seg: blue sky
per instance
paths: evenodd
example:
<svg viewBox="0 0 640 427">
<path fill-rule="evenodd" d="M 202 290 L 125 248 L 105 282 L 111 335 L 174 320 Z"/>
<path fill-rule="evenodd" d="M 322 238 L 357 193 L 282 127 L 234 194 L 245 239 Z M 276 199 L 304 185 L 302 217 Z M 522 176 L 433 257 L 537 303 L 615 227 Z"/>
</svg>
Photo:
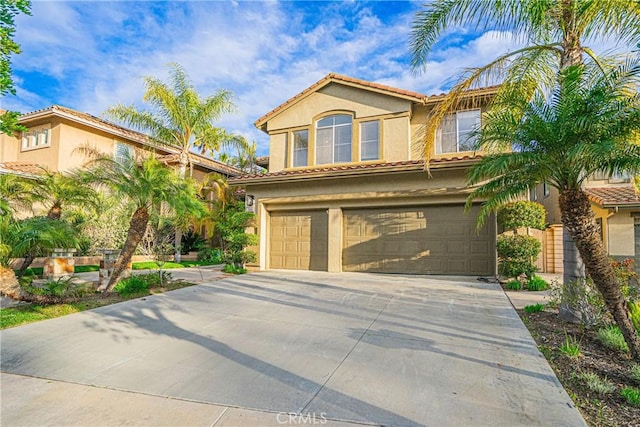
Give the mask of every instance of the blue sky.
<svg viewBox="0 0 640 427">
<path fill-rule="evenodd" d="M 412 21 L 422 2 L 362 1 L 319 2 L 265 1 L 72 1 L 33 1 L 32 16 L 20 16 L 17 20 L 16 40 L 24 52 L 12 59 L 18 95 L 0 99 L 0 108 L 27 112 L 57 104 L 99 116 L 110 106 L 121 103 L 144 107 L 142 77 L 150 75 L 166 80 L 169 61 L 183 65 L 201 95 L 209 95 L 221 88 L 232 90 L 238 110 L 221 118 L 216 124 L 258 142 L 259 154 L 268 154 L 268 137 L 252 125 L 256 119 L 331 72 L 429 94 L 442 92 L 448 88 L 452 76 L 464 67 L 483 65 L 499 54 L 518 47 L 509 34 L 490 31 L 479 35 L 462 28 L 453 29 L 437 48 L 423 73 L 416 74 L 409 66 L 410 57 L 408 45 Z"/>
</svg>

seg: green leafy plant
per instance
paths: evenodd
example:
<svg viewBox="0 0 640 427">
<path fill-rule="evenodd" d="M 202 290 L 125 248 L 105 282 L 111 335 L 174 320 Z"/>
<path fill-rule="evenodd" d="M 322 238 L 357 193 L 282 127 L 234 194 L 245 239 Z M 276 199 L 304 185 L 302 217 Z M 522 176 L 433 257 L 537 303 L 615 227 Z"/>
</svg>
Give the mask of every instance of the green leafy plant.
<svg viewBox="0 0 640 427">
<path fill-rule="evenodd" d="M 630 378 L 638 384 L 640 385 L 640 364 L 635 364 L 630 368 L 629 373 Z"/>
<path fill-rule="evenodd" d="M 540 303 L 535 303 L 537 304 L 529 305 L 528 305 L 524 307 L 524 311 L 527 313 L 533 313 L 542 312 L 544 309 L 545 305 Z"/>
<path fill-rule="evenodd" d="M 507 229 L 517 229 L 523 227 L 528 227 L 540 230 L 544 230 L 546 227 L 545 219 L 546 213 L 544 206 L 538 203 L 530 201 L 518 201 L 509 203 L 500 208 L 497 214 L 497 223 Z"/>
<path fill-rule="evenodd" d="M 608 380 L 600 378 L 597 374 L 590 372 L 583 372 L 578 375 L 578 378 L 585 383 L 586 386 L 592 391 L 599 394 L 611 394 L 616 390 L 616 386 Z"/>
<path fill-rule="evenodd" d="M 574 338 L 569 336 L 565 332 L 565 342 L 560 346 L 560 351 L 564 354 L 570 357 L 579 357 L 580 353 L 579 343 Z"/>
<path fill-rule="evenodd" d="M 207 262 L 213 264 L 222 264 L 222 253 L 221 249 L 217 248 L 206 248 L 200 250 L 197 257 L 198 261 L 202 261 Z"/>
<path fill-rule="evenodd" d="M 596 335 L 596 339 L 603 345 L 607 348 L 613 350 L 621 352 L 627 352 L 629 351 L 628 347 L 620 330 L 617 326 L 612 325 L 598 330 Z"/>
<path fill-rule="evenodd" d="M 532 263 L 541 250 L 541 243 L 534 237 L 523 235 L 503 235 L 497 237 L 497 251 L 499 259 L 499 273 L 507 277 L 517 277 L 523 274 L 530 278 L 537 269 Z"/>
<path fill-rule="evenodd" d="M 227 264 L 223 267 L 222 271 L 226 273 L 235 274 L 244 274 L 248 271 L 243 267 L 238 267 L 231 264 Z"/>
<path fill-rule="evenodd" d="M 137 279 L 145 282 L 148 286 L 150 288 L 162 286 L 172 279 L 172 275 L 170 272 L 164 271 L 162 273 L 162 278 L 160 278 L 159 274 L 154 273 L 140 274 L 135 274 Z"/>
<path fill-rule="evenodd" d="M 75 300 L 87 294 L 92 289 L 90 285 L 82 282 L 78 284 L 76 276 L 60 277 L 55 280 L 49 280 L 43 283 L 36 285 L 33 284 L 32 280 L 22 284 L 22 289 L 31 296 L 24 299 L 35 301 L 40 303 L 49 304 L 58 303 L 58 302 Z"/>
<path fill-rule="evenodd" d="M 640 301 L 628 301 L 627 303 L 629 310 L 631 320 L 637 332 L 640 334 Z"/>
<path fill-rule="evenodd" d="M 244 204 L 240 201 L 235 201 L 219 208 L 214 215 L 214 221 L 217 233 L 219 233 L 222 246 L 223 260 L 225 264 L 232 265 L 238 270 L 243 268 L 247 262 L 253 262 L 257 259 L 255 253 L 244 249 L 248 246 L 256 245 L 258 242 L 258 236 L 246 232 L 247 227 L 250 227 L 254 220 L 255 214 L 245 211 Z"/>
<path fill-rule="evenodd" d="M 521 290 L 522 288 L 522 284 L 519 280 L 515 280 L 515 279 L 507 282 L 505 286 L 506 286 L 507 289 L 514 290 Z"/>
<path fill-rule="evenodd" d="M 181 252 L 184 254 L 194 251 L 200 251 L 205 248 L 206 244 L 206 240 L 198 233 L 191 229 L 190 229 L 182 235 L 181 246 Z"/>
<path fill-rule="evenodd" d="M 549 287 L 548 283 L 542 278 L 540 276 L 534 275 L 528 281 L 526 287 L 527 285 L 527 290 L 532 291 L 540 291 L 548 289 Z"/>
<path fill-rule="evenodd" d="M 621 394 L 625 399 L 628 403 L 634 406 L 640 406 L 640 390 L 639 388 L 631 387 L 625 387 L 621 390 Z"/>
<path fill-rule="evenodd" d="M 122 296 L 128 296 L 136 294 L 147 294 L 149 287 L 148 283 L 144 280 L 139 278 L 136 276 L 131 276 L 131 277 L 124 279 L 117 283 L 113 289 L 117 293 Z"/>
</svg>

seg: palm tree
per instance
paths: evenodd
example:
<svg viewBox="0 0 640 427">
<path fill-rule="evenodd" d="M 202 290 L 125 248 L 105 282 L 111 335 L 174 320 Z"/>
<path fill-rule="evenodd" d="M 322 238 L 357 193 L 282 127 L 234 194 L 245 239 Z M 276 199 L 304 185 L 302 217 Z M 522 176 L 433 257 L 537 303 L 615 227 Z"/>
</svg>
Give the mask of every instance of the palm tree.
<svg viewBox="0 0 640 427">
<path fill-rule="evenodd" d="M 582 187 L 589 176 L 598 171 L 612 173 L 621 171 L 640 172 L 640 144 L 633 143 L 640 133 L 640 96 L 637 89 L 640 84 L 640 62 L 636 59 L 621 66 L 609 75 L 602 75 L 601 71 L 582 65 L 571 66 L 562 71 L 552 93 L 538 91 L 532 101 L 525 101 L 517 89 L 511 97 L 505 96 L 486 115 L 479 136 L 479 147 L 489 154 L 471 169 L 468 177 L 470 185 L 480 185 L 468 196 L 467 207 L 476 199 L 484 200 L 478 223 L 483 222 L 489 214 L 508 201 L 515 199 L 537 182 L 546 182 L 558 190 L 562 222 L 574 241 L 588 273 L 603 297 L 607 307 L 621 330 L 635 359 L 640 361 L 640 338 L 630 320 L 622 292 L 601 239 L 589 200 Z"/>
<path fill-rule="evenodd" d="M 47 217 L 53 219 L 61 219 L 64 206 L 98 209 L 98 196 L 95 190 L 84 183 L 73 173 L 65 175 L 60 172 L 54 172 L 42 167 L 40 173 L 32 178 L 27 197 L 30 201 L 39 203 L 47 209 Z"/>
<path fill-rule="evenodd" d="M 198 147 L 204 152 L 216 152 L 229 141 L 229 135 L 222 129 L 214 126 L 213 122 L 234 109 L 231 91 L 220 90 L 214 95 L 203 98 L 198 94 L 183 68 L 175 62 L 171 66 L 169 85 L 154 77 L 149 76 L 144 78 L 145 92 L 143 100 L 151 104 L 153 111 L 139 110 L 133 105 L 129 106 L 119 104 L 110 108 L 105 112 L 106 116 L 136 130 L 148 133 L 154 142 L 180 149 L 179 168 L 181 177 L 185 178 L 187 167 L 190 163 L 190 151 L 192 147 Z M 181 234 L 176 231 L 176 261 L 180 261 L 180 240 Z"/>
<path fill-rule="evenodd" d="M 85 184 L 73 173 L 65 175 L 60 172 L 53 172 L 41 167 L 41 172 L 33 176 L 5 176 L 0 179 L 1 187 L 10 186 L 2 189 L 9 191 L 13 200 L 20 199 L 19 203 L 16 207 L 24 209 L 26 204 L 33 208 L 33 204 L 39 204 L 47 210 L 46 217 L 52 220 L 62 221 L 63 207 L 77 207 L 82 209 L 91 208 L 95 211 L 98 207 L 97 194 L 93 189 Z M 24 253 L 24 259 L 18 274 L 21 277 L 37 256 L 46 255 L 41 247 L 35 246 L 31 250 Z M 69 242 L 62 242 L 62 246 L 69 246 Z"/>
<path fill-rule="evenodd" d="M 452 90 L 434 110 L 424 129 L 424 150 L 425 164 L 428 169 L 436 136 L 436 132 L 446 115 L 476 100 L 469 98 L 467 91 L 473 88 L 504 82 L 494 99 L 498 102 L 502 96 L 513 97 L 513 88 L 517 86 L 523 99 L 530 101 L 539 87 L 553 87 L 559 72 L 568 66 L 582 64 L 585 59 L 605 69 L 609 68 L 605 61 L 596 57 L 592 50 L 585 45 L 585 41 L 606 37 L 614 37 L 623 44 L 633 45 L 640 41 L 640 2 L 632 0 L 437 0 L 426 5 L 415 17 L 411 39 L 412 63 L 415 70 L 424 67 L 436 43 L 448 31 L 461 27 L 470 27 L 477 31 L 495 30 L 513 32 L 516 39 L 526 42 L 526 46 L 498 57 L 483 67 L 464 70 Z M 584 278 L 584 273 L 567 230 L 565 230 L 563 257 L 565 286 L 577 278 Z M 565 320 L 572 320 L 576 318 L 575 309 L 564 304 L 560 316 Z"/>
<path fill-rule="evenodd" d="M 169 208 L 178 216 L 187 212 L 193 215 L 204 213 L 204 206 L 198 199 L 193 181 L 179 177 L 174 171 L 165 166 L 153 157 L 144 159 L 139 162 L 132 156 L 126 156 L 123 160 L 117 161 L 110 157 L 100 157 L 93 160 L 89 163 L 89 167 L 84 173 L 84 180 L 106 187 L 115 196 L 129 201 L 133 204 L 134 210 L 129 223 L 129 227 L 124 245 L 106 289 L 101 290 L 111 291 L 126 268 L 145 233 L 151 212 Z"/>
</svg>

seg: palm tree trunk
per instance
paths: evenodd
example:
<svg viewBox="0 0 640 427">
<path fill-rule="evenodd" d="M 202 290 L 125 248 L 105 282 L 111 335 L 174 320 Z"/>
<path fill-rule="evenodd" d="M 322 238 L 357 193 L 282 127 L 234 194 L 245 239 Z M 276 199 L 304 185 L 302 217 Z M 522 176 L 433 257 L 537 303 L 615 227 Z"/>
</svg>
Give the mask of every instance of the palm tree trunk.
<svg viewBox="0 0 640 427">
<path fill-rule="evenodd" d="M 181 262 L 181 247 L 182 231 L 177 226 L 175 232 L 175 237 L 174 241 L 175 247 L 174 260 L 177 264 Z M 189 163 L 188 151 L 184 151 L 180 153 L 179 164 L 179 175 L 183 180 L 186 176 L 186 170 Z"/>
<path fill-rule="evenodd" d="M 559 199 L 563 223 L 571 235 L 583 261 L 587 272 L 602 295 L 605 303 L 621 331 L 627 343 L 632 356 L 635 360 L 640 361 L 640 338 L 631 321 L 619 283 L 616 278 L 603 244 L 600 238 L 598 227 L 587 196 L 582 190 L 562 190 Z"/>
<path fill-rule="evenodd" d="M 139 207 L 134 213 L 131 218 L 126 240 L 122 250 L 114 266 L 114 268 L 105 291 L 110 292 L 117 282 L 131 260 L 136 249 L 143 237 L 149 220 L 149 214 L 146 207 Z"/>
<path fill-rule="evenodd" d="M 563 228 L 563 298 L 560 305 L 559 314 L 560 319 L 566 322 L 579 323 L 583 317 L 579 307 L 575 303 L 578 293 L 577 286 L 585 280 L 585 268 L 577 248 L 571 236 L 566 227 Z"/>
<path fill-rule="evenodd" d="M 28 252 L 24 257 L 23 261 L 18 271 L 17 276 L 19 279 L 23 277 L 26 271 L 35 259 L 35 256 L 33 252 Z"/>
</svg>

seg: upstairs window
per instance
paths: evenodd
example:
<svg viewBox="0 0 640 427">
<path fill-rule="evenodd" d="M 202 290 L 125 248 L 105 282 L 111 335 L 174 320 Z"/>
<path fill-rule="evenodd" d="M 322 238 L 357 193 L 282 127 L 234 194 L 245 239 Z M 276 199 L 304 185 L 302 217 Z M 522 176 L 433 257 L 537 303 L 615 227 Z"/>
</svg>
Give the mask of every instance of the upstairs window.
<svg viewBox="0 0 640 427">
<path fill-rule="evenodd" d="M 308 130 L 301 130 L 299 131 L 293 131 L 293 158 L 292 167 L 297 167 L 308 166 Z"/>
<path fill-rule="evenodd" d="M 51 145 L 50 136 L 50 127 L 41 127 L 27 130 L 22 133 L 21 144 L 22 150 L 26 150 L 38 148 L 47 147 Z"/>
<path fill-rule="evenodd" d="M 134 148 L 130 145 L 120 142 L 115 142 L 114 160 L 117 162 L 122 164 L 126 162 L 130 159 L 134 157 Z"/>
<path fill-rule="evenodd" d="M 369 121 L 361 123 L 360 128 L 360 161 L 377 160 L 380 158 L 379 137 L 379 120 Z"/>
<path fill-rule="evenodd" d="M 316 121 L 316 164 L 323 164 L 351 162 L 352 126 L 352 117 L 349 115 L 332 115 Z"/>
<path fill-rule="evenodd" d="M 458 112 L 445 116 L 440 127 L 437 132 L 436 137 L 436 154 L 459 152 L 468 151 L 473 151 L 477 142 L 477 136 L 472 133 L 479 128 L 480 124 L 481 111 L 478 109 L 468 111 Z"/>
</svg>

